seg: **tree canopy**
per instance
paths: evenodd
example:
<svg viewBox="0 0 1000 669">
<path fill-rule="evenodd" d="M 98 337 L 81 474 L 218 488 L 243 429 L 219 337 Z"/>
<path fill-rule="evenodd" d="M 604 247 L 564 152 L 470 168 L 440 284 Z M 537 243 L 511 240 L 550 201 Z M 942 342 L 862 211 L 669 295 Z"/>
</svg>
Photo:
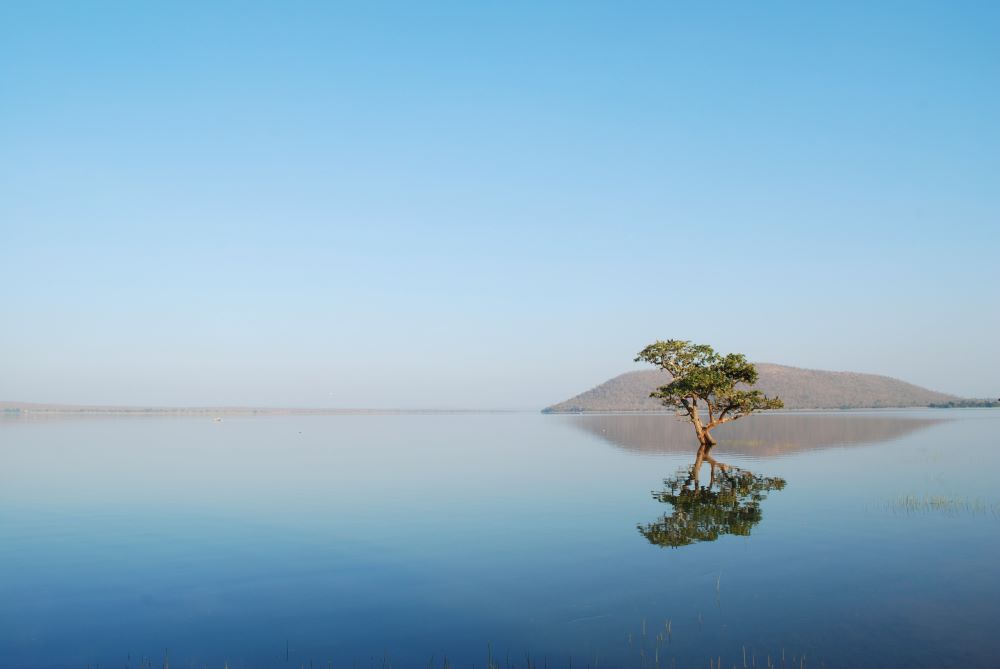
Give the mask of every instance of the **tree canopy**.
<svg viewBox="0 0 1000 669">
<path fill-rule="evenodd" d="M 750 388 L 757 381 L 758 375 L 756 368 L 741 354 L 719 354 L 710 346 L 682 340 L 656 341 L 642 350 L 634 360 L 653 364 L 668 372 L 672 378 L 670 383 L 653 391 L 649 396 L 659 399 L 666 406 L 676 407 L 692 421 L 703 450 L 709 448 L 716 443 L 709 433 L 717 426 L 749 415 L 756 411 L 783 407 L 782 401 L 776 397 L 767 397 L 762 391 Z M 702 421 L 700 414 L 703 410 L 707 412 L 707 421 Z"/>
</svg>

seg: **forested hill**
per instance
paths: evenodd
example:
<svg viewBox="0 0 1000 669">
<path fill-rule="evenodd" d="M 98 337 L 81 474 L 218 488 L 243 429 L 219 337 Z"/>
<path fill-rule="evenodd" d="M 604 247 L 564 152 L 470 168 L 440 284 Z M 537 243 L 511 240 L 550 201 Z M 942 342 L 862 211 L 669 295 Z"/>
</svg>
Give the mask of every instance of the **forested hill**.
<svg viewBox="0 0 1000 669">
<path fill-rule="evenodd" d="M 919 407 L 961 401 L 958 397 L 926 389 L 891 377 L 849 372 L 838 372 L 804 369 L 768 363 L 758 363 L 759 380 L 756 386 L 769 396 L 776 395 L 783 399 L 786 409 L 821 409 Z M 599 411 L 661 411 L 665 408 L 656 400 L 649 397 L 650 391 L 671 381 L 669 374 L 661 370 L 642 370 L 619 375 L 579 395 L 545 409 L 551 413 Z"/>
</svg>

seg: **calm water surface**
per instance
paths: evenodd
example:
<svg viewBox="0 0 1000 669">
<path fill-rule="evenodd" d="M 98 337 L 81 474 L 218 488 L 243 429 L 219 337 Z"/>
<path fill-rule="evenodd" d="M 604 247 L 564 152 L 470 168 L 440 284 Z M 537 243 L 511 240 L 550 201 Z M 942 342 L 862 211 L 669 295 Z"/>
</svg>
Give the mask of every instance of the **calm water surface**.
<svg viewBox="0 0 1000 669">
<path fill-rule="evenodd" d="M 144 655 L 160 668 L 167 648 L 171 667 L 328 667 L 440 667 L 446 655 L 453 666 L 485 668 L 489 652 L 502 667 L 551 666 L 705 667 L 721 656 L 723 666 L 768 665 L 846 667 L 997 667 L 1000 663 L 1000 497 L 1000 412 L 984 410 L 759 415 L 720 429 L 716 458 L 759 475 L 784 479 L 784 489 L 734 496 L 653 498 L 666 479 L 694 461 L 691 428 L 670 416 L 425 415 L 226 418 L 6 419 L 0 422 L 0 667 L 136 667 Z M 692 541 L 676 548 L 654 544 L 641 532 L 656 524 Z"/>
</svg>

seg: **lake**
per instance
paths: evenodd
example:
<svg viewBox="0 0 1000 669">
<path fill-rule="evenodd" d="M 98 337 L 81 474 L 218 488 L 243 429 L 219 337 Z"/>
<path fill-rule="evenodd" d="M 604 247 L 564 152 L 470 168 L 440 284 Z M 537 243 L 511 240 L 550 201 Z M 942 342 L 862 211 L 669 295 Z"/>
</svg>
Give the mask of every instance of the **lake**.
<svg viewBox="0 0 1000 669">
<path fill-rule="evenodd" d="M 201 417 L 0 419 L 0 667 L 163 667 L 246 667 L 488 667 L 624 667 L 799 667 L 996 667 L 1000 662 L 1000 469 L 1000 411 L 970 409 L 776 414 L 756 416 L 719 428 L 715 458 L 766 479 L 722 478 L 701 494 L 683 485 L 697 445 L 690 426 L 669 415 L 455 414 L 229 417 L 220 423 Z"/>
</svg>

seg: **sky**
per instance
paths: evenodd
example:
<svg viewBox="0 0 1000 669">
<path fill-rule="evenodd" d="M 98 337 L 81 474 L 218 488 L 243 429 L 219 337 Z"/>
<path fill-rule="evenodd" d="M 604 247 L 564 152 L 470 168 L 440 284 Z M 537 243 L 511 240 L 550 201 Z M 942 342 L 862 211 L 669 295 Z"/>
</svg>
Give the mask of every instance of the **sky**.
<svg viewBox="0 0 1000 669">
<path fill-rule="evenodd" d="M 70 403 L 405 408 L 542 408 L 634 368 L 635 353 L 656 339 L 688 339 L 757 360 L 812 368 L 884 374 L 962 396 L 1000 397 L 1000 4 L 994 2 L 656 3 L 9 2 L 0 9 L 0 400 Z"/>
</svg>

